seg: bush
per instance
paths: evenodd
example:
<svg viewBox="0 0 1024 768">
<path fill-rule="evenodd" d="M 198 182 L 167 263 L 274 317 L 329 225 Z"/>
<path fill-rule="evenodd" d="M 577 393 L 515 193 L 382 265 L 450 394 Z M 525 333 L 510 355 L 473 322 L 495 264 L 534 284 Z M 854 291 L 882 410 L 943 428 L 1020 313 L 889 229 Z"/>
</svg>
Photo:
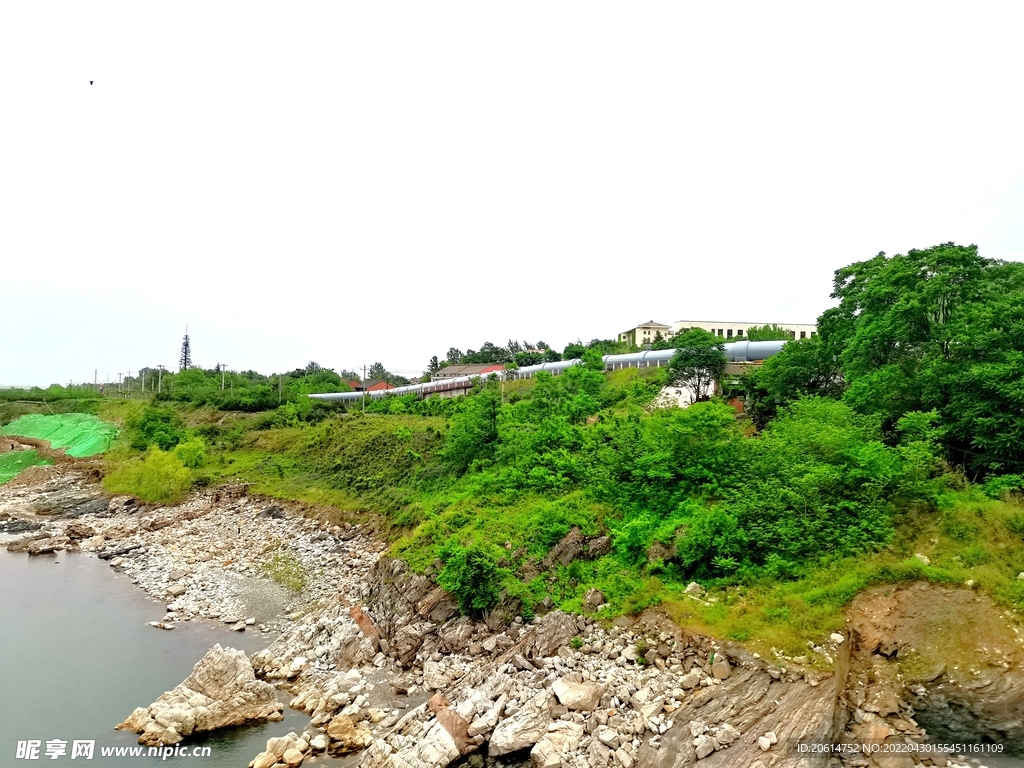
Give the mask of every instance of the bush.
<svg viewBox="0 0 1024 768">
<path fill-rule="evenodd" d="M 186 467 L 192 469 L 198 468 L 205 462 L 206 450 L 206 444 L 201 438 L 195 437 L 185 442 L 178 444 L 174 450 L 174 454 L 181 462 Z"/>
<path fill-rule="evenodd" d="M 175 447 L 183 438 L 181 419 L 176 412 L 169 408 L 151 405 L 146 407 L 138 417 L 129 420 L 127 425 L 130 435 L 130 445 L 137 450 L 145 450 L 151 446 L 155 446 L 163 451 L 168 451 Z"/>
<path fill-rule="evenodd" d="M 189 470 L 174 454 L 166 452 L 154 446 L 149 449 L 143 458 L 134 460 L 117 468 L 104 479 L 104 486 L 109 492 L 130 494 L 148 502 L 173 504 L 179 502 L 185 498 L 192 486 L 192 476 Z"/>
<path fill-rule="evenodd" d="M 462 613 L 466 615 L 478 614 L 494 606 L 500 597 L 501 573 L 494 559 L 479 544 L 465 548 L 449 542 L 442 550 L 441 557 L 445 564 L 437 579 L 439 586 L 456 596 Z"/>
</svg>

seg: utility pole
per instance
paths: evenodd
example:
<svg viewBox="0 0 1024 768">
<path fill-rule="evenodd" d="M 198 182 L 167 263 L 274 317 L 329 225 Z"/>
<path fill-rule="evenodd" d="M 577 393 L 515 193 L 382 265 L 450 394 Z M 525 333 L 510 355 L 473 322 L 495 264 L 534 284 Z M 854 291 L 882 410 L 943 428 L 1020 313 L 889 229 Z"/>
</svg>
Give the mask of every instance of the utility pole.
<svg viewBox="0 0 1024 768">
<path fill-rule="evenodd" d="M 225 386 L 225 369 L 226 371 L 224 364 L 219 364 L 222 375 L 222 388 L 221 386 L 222 391 L 224 390 Z"/>
<path fill-rule="evenodd" d="M 98 389 L 98 369 L 94 369 L 94 389 Z"/>
<path fill-rule="evenodd" d="M 279 374 L 279 407 L 282 403 L 283 383 L 283 374 Z"/>
<path fill-rule="evenodd" d="M 363 377 L 362 382 L 363 386 L 362 393 L 363 391 L 362 402 L 362 410 L 365 414 L 366 394 L 366 389 L 365 385 L 366 381 L 366 366 L 364 363 L 363 368 Z"/>
<path fill-rule="evenodd" d="M 158 368 L 158 393 L 162 392 L 162 375 L 163 367 L 161 364 Z"/>
</svg>

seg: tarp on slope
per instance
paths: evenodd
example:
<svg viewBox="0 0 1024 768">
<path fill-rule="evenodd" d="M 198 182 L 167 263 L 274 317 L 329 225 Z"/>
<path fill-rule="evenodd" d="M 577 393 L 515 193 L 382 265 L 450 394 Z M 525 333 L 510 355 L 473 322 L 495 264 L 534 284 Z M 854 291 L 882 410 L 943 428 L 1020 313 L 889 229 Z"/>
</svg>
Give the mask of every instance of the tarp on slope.
<svg viewBox="0 0 1024 768">
<path fill-rule="evenodd" d="M 90 414 L 71 413 L 56 415 L 31 414 L 23 416 L 0 428 L 0 433 L 8 435 L 17 435 L 50 441 L 51 447 L 55 449 L 64 448 L 67 455 L 78 458 L 92 456 L 106 450 L 118 432 L 116 427 Z"/>
<path fill-rule="evenodd" d="M 5 483 L 30 466 L 52 464 L 52 461 L 43 458 L 34 450 L 8 452 L 0 454 L 0 485 Z"/>
</svg>

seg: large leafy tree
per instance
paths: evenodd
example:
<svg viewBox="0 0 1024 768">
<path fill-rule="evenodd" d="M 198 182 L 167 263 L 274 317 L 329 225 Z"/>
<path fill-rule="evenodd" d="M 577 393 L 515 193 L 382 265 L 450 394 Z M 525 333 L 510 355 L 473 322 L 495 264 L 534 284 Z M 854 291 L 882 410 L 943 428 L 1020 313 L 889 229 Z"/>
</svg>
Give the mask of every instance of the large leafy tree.
<svg viewBox="0 0 1024 768">
<path fill-rule="evenodd" d="M 743 387 L 747 393 L 746 410 L 760 430 L 775 417 L 779 409 L 789 405 L 800 397 L 817 396 L 836 398 L 842 394 L 844 384 L 836 352 L 825 344 L 820 336 L 792 341 L 783 346 L 781 352 L 765 360 L 763 365 L 751 368 L 743 378 Z"/>
<path fill-rule="evenodd" d="M 695 402 L 709 399 L 713 393 L 715 382 L 720 379 L 725 370 L 726 360 L 723 344 L 712 334 L 701 329 L 692 329 L 673 338 L 677 351 L 670 361 L 668 367 L 669 380 L 676 386 L 684 387 L 692 392 Z"/>
<path fill-rule="evenodd" d="M 883 254 L 836 271 L 833 295 L 840 305 L 824 314 L 818 324 L 825 344 L 831 348 L 841 348 L 840 363 L 848 388 L 844 397 L 858 411 L 879 414 L 887 431 L 891 435 L 899 418 L 910 411 L 938 410 L 948 457 L 980 474 L 993 471 L 1024 472 L 1024 301 L 1024 265 L 982 258 L 976 246 L 945 244 L 890 257 Z"/>
</svg>

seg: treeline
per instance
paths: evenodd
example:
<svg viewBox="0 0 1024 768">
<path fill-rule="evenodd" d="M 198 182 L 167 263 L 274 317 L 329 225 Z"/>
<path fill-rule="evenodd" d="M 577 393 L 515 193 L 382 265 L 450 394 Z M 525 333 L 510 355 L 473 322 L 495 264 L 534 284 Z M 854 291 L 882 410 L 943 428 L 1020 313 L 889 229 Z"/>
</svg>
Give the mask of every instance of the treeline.
<svg viewBox="0 0 1024 768">
<path fill-rule="evenodd" d="M 287 406 L 298 415 L 307 414 L 313 406 L 307 394 L 321 392 L 343 392 L 352 390 L 341 375 L 314 362 L 309 362 L 305 368 L 296 369 L 287 373 L 268 376 L 253 371 L 231 372 L 225 370 L 192 368 L 176 373 L 163 374 L 158 391 L 153 395 L 156 401 L 188 403 L 220 409 L 250 412 L 265 411 Z"/>
<path fill-rule="evenodd" d="M 8 388 L 0 389 L 0 402 L 28 401 L 41 402 L 52 402 L 66 400 L 92 400 L 100 398 L 102 395 L 94 385 L 88 384 L 65 386 L 54 384 L 46 388 L 32 387 L 27 389 L 23 388 Z"/>
<path fill-rule="evenodd" d="M 489 341 L 484 343 L 479 350 L 469 349 L 465 352 L 452 346 L 443 358 L 436 356 L 432 357 L 427 366 L 428 375 L 450 365 L 483 364 L 513 364 L 522 367 L 563 360 L 579 359 L 588 350 L 597 350 L 601 355 L 626 353 L 633 350 L 628 344 L 611 340 L 594 339 L 585 344 L 581 341 L 570 343 L 560 353 L 541 340 L 534 343 L 510 339 L 505 346 L 496 345 Z"/>
</svg>

